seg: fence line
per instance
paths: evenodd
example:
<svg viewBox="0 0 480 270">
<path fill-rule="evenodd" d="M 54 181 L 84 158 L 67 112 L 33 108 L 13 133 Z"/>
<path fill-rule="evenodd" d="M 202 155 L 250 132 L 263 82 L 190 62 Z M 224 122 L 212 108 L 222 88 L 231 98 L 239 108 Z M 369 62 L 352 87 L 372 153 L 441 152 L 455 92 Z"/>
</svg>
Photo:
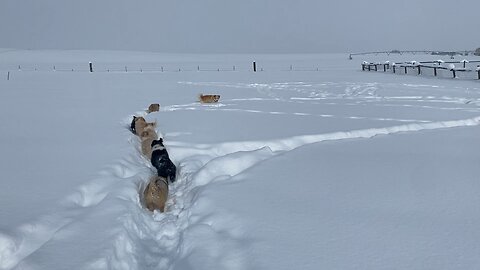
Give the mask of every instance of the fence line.
<svg viewBox="0 0 480 270">
<path fill-rule="evenodd" d="M 97 64 L 89 62 L 84 65 L 80 64 L 65 65 L 59 64 L 37 65 L 25 65 L 25 64 L 7 67 L 2 69 L 9 74 L 11 72 L 66 72 L 113 73 L 142 73 L 193 72 L 251 72 L 274 71 L 310 72 L 315 72 L 329 70 L 328 68 L 321 69 L 317 66 L 295 66 L 291 64 L 289 65 L 278 65 L 274 66 L 270 65 L 263 67 L 256 62 L 252 62 L 252 66 L 248 67 L 246 64 L 238 65 L 223 65 L 219 66 L 211 65 L 186 65 L 179 67 L 174 65 L 168 66 L 132 64 L 133 65 L 117 64 L 110 65 L 108 64 Z"/>
<path fill-rule="evenodd" d="M 451 72 L 451 78 L 458 79 L 473 79 L 480 80 L 480 64 L 475 67 L 470 67 L 473 64 L 480 63 L 480 60 L 474 60 L 470 61 L 466 60 L 458 61 L 446 61 L 438 60 L 436 61 L 424 61 L 416 62 L 416 61 L 396 63 L 388 61 L 384 63 L 371 63 L 364 61 L 362 64 L 362 71 L 383 71 L 384 73 L 389 72 L 395 74 L 411 74 L 413 70 L 415 75 L 427 75 L 424 70 L 433 70 L 433 77 L 444 77 L 439 73 L 447 71 L 447 72 Z M 461 64 L 462 68 L 457 68 L 454 64 Z M 466 77 L 460 77 L 458 73 L 464 73 Z M 446 67 L 441 65 L 444 64 L 450 64 Z M 468 63 L 469 67 L 466 67 Z M 467 76 L 473 74 L 473 76 Z"/>
</svg>

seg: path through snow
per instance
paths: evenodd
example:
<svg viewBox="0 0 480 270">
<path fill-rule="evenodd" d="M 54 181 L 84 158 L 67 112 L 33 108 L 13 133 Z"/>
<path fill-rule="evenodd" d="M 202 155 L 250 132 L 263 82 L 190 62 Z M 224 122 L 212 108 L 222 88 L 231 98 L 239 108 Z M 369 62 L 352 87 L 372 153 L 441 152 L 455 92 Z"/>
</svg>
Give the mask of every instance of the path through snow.
<svg viewBox="0 0 480 270">
<path fill-rule="evenodd" d="M 171 185 L 167 209 L 165 213 L 156 212 L 152 214 L 143 208 L 140 196 L 150 176 L 154 171 L 148 160 L 141 156 L 138 137 L 131 135 L 129 140 L 133 149 L 130 155 L 116 162 L 99 173 L 97 178 L 78 188 L 77 192 L 68 196 L 58 209 L 36 221 L 21 226 L 12 236 L 0 235 L 0 253 L 1 269 L 22 268 L 34 263 L 37 259 L 46 257 L 50 249 L 55 250 L 68 249 L 71 244 L 70 239 L 77 239 L 80 232 L 87 234 L 92 230 L 99 235 L 100 243 L 115 243 L 110 248 L 102 249 L 98 260 L 85 262 L 85 269 L 130 269 L 134 264 L 137 269 L 176 268 L 174 264 L 179 264 L 204 242 L 214 243 L 217 247 L 209 247 L 210 253 L 216 251 L 219 255 L 210 254 L 211 264 L 241 270 L 244 262 L 237 257 L 242 251 L 234 232 L 230 234 L 227 230 L 218 231 L 204 221 L 206 217 L 198 216 L 202 211 L 198 209 L 209 205 L 196 205 L 197 195 L 201 190 L 218 181 L 225 181 L 258 164 L 263 161 L 305 145 L 325 141 L 370 138 L 381 135 L 479 125 L 480 117 L 470 119 L 405 125 L 312 135 L 296 136 L 288 138 L 264 141 L 229 142 L 216 144 L 193 144 L 185 142 L 165 140 L 165 143 L 179 167 L 178 181 Z M 109 224 L 110 219 L 120 219 L 122 226 L 111 231 L 106 228 L 102 228 L 102 224 Z M 233 247 L 238 246 L 239 250 L 230 256 L 222 253 L 222 245 L 229 245 L 230 253 Z M 123 120 L 125 127 L 130 118 Z M 55 242 L 48 243 L 55 237 Z"/>
</svg>

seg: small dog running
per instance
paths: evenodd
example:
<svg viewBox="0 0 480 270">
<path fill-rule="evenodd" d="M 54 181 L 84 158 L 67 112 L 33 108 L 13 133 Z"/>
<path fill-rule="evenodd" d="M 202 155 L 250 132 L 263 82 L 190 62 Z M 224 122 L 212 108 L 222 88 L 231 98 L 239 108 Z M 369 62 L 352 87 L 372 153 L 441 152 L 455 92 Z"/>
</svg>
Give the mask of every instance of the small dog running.
<svg viewBox="0 0 480 270">
<path fill-rule="evenodd" d="M 149 104 L 151 105 L 148 107 L 147 113 L 158 112 L 160 107 L 161 106 L 157 103 L 153 104 Z"/>
<path fill-rule="evenodd" d="M 215 103 L 219 101 L 220 97 L 220 95 L 206 95 L 200 94 L 199 97 L 199 101 L 202 103 Z"/>
<path fill-rule="evenodd" d="M 151 146 L 152 153 L 151 156 L 151 162 L 153 166 L 157 169 L 157 175 L 164 178 L 168 179 L 172 184 L 175 180 L 176 176 L 176 167 L 170 159 L 167 151 L 163 143 L 163 139 L 161 137 L 160 139 L 152 141 Z"/>
</svg>

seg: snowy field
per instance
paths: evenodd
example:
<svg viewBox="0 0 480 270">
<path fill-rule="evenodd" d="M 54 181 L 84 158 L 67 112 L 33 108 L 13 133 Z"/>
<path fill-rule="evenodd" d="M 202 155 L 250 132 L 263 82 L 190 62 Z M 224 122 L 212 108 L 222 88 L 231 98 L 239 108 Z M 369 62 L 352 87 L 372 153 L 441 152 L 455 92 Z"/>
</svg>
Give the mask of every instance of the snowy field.
<svg viewBox="0 0 480 270">
<path fill-rule="evenodd" d="M 348 61 L 348 55 L 182 55 L 124 52 L 52 51 L 21 51 L 2 49 L 0 53 L 0 119 L 2 126 L 0 137 L 0 269 L 331 269 L 480 269 L 480 81 L 361 72 L 361 61 L 419 61 L 433 58 L 419 55 L 357 57 Z M 167 213 L 151 213 L 142 206 L 141 193 L 154 169 L 140 153 L 140 141 L 127 128 L 133 115 L 143 115 L 149 103 L 160 103 L 161 111 L 145 116 L 150 121 L 158 121 L 157 129 L 179 170 L 178 181 L 171 185 Z M 199 93 L 222 95 L 219 104 L 203 105 L 196 101 Z M 88 73 L 88 61 L 93 61 L 95 73 Z M 251 72 L 252 61 L 257 61 L 259 72 Z"/>
</svg>

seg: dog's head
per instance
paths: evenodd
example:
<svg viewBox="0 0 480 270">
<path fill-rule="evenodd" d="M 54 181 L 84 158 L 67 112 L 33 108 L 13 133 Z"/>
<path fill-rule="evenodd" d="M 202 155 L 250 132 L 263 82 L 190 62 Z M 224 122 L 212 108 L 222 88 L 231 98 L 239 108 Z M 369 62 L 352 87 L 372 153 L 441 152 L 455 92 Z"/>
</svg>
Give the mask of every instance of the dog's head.
<svg viewBox="0 0 480 270">
<path fill-rule="evenodd" d="M 218 102 L 220 98 L 220 95 L 213 95 L 213 98 L 214 102 Z"/>
<path fill-rule="evenodd" d="M 159 138 L 158 140 L 153 140 L 151 144 L 151 146 L 152 148 L 157 145 L 162 146 L 160 147 L 164 147 L 163 140 L 163 138 Z"/>
</svg>

